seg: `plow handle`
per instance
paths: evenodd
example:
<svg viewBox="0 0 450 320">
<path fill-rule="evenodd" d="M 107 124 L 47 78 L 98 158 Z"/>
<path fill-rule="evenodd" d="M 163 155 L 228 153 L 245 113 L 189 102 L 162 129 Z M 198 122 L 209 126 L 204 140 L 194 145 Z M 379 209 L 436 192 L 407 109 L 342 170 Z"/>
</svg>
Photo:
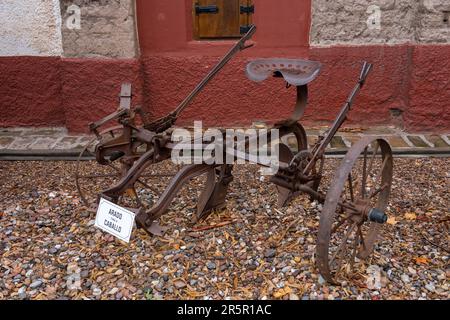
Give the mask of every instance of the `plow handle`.
<svg viewBox="0 0 450 320">
<path fill-rule="evenodd" d="M 247 33 L 240 39 L 239 43 L 241 46 L 241 50 L 247 49 L 248 48 L 252 46 L 254 45 L 252 44 L 248 46 L 245 46 L 245 42 L 251 39 L 254 34 L 256 31 L 256 26 L 254 25 L 252 25 Z"/>
<path fill-rule="evenodd" d="M 332 125 L 327 131 L 321 142 L 318 147 L 313 150 L 313 159 L 317 159 L 322 156 L 324 152 L 326 147 L 331 141 L 334 136 L 347 118 L 347 115 L 351 108 L 354 100 L 357 95 L 363 86 L 373 66 L 373 65 L 365 61 L 364 61 L 359 77 L 358 81 L 354 88 L 348 97 L 346 101 Z M 310 171 L 315 163 L 315 161 L 310 161 L 303 171 L 305 175 Z"/>
<path fill-rule="evenodd" d="M 360 75 L 359 80 L 359 82 L 360 84 L 362 88 L 364 84 L 373 66 L 373 65 L 365 61 L 364 60 Z"/>
</svg>

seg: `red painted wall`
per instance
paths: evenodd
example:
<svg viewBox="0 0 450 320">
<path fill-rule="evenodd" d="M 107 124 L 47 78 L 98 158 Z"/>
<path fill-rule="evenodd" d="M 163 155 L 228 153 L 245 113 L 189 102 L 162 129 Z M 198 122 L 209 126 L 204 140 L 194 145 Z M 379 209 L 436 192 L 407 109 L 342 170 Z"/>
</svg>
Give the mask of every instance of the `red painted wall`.
<svg viewBox="0 0 450 320">
<path fill-rule="evenodd" d="M 320 76 L 311 85 L 311 93 L 310 106 L 305 115 L 305 120 L 311 123 L 321 123 L 326 124 L 333 120 L 356 83 L 359 76 L 362 61 L 366 60 L 374 65 L 367 81 L 349 114 L 346 125 L 385 125 L 391 123 L 390 108 L 396 108 L 408 112 L 409 61 L 410 51 L 414 49 L 405 44 L 396 46 L 364 46 L 321 48 L 312 48 L 310 52 L 310 58 L 321 62 L 323 66 Z"/>
<path fill-rule="evenodd" d="M 15 126 L 63 126 L 65 121 L 64 109 L 62 105 L 60 69 L 60 58 L 34 57 L 0 57 L 0 126 L 4 127 Z"/>
<path fill-rule="evenodd" d="M 445 79 L 450 78 L 450 69 L 442 66 L 449 63 L 450 46 L 415 46 L 409 45 L 383 46 L 337 46 L 329 48 L 309 48 L 309 32 L 311 20 L 311 1 L 285 0 L 277 1 L 255 0 L 255 13 L 253 19 L 258 29 L 254 38 L 255 46 L 237 57 L 217 76 L 186 111 L 180 120 L 180 124 L 191 125 L 194 120 L 202 120 L 208 125 L 247 125 L 256 120 L 276 121 L 285 117 L 291 112 L 295 97 L 293 89 L 285 90 L 279 81 L 270 80 L 261 84 L 254 84 L 244 77 L 244 67 L 249 60 L 262 57 L 280 57 L 307 58 L 320 61 L 324 65 L 321 75 L 310 86 L 310 103 L 303 121 L 310 125 L 327 125 L 333 120 L 357 79 L 362 60 L 366 60 L 374 64 L 374 68 L 366 85 L 349 116 L 346 125 L 359 126 L 402 124 L 407 130 L 416 131 L 432 130 L 445 131 L 450 129 L 450 124 L 444 110 L 448 109 L 449 87 Z M 230 41 L 192 41 L 192 29 L 191 0 L 175 0 L 168 3 L 157 0 L 137 0 L 138 21 L 144 78 L 145 106 L 156 115 L 160 116 L 172 110 L 189 92 L 231 45 Z M 399 119 L 392 119 L 390 108 L 404 112 Z M 426 58 L 428 53 L 432 60 Z"/>
<path fill-rule="evenodd" d="M 292 110 L 295 98 L 295 88 L 286 89 L 280 79 L 270 79 L 257 85 L 245 78 L 244 67 L 249 60 L 262 57 L 281 57 L 304 58 L 321 61 L 323 65 L 322 73 L 310 86 L 310 102 L 302 122 L 307 125 L 330 124 L 356 81 L 362 59 L 374 63 L 373 72 L 350 113 L 347 125 L 355 126 L 387 125 L 400 122 L 391 120 L 390 109 L 400 109 L 406 131 L 416 132 L 423 131 L 446 132 L 450 130 L 449 108 L 450 94 L 450 45 L 338 46 L 327 48 L 309 48 L 310 1 L 286 0 L 254 0 L 256 11 L 253 19 L 259 30 L 254 38 L 254 47 L 241 53 L 231 61 L 186 110 L 178 124 L 191 126 L 194 120 L 203 120 L 207 126 L 246 126 L 257 120 L 272 122 L 287 117 Z M 234 41 L 192 41 L 191 0 L 160 1 L 156 0 L 137 0 L 141 58 L 128 60 L 112 59 L 68 59 L 41 57 L 0 57 L 0 127 L 21 126 L 66 126 L 71 132 L 86 132 L 88 124 L 117 109 L 121 82 L 132 82 L 135 92 L 134 105 L 140 104 L 155 117 L 163 115 L 175 108 L 229 48 Z"/>
<path fill-rule="evenodd" d="M 63 59 L 61 69 L 63 106 L 65 110 L 66 120 L 65 124 L 69 131 L 78 132 L 85 132 L 89 123 L 98 120 L 118 109 L 119 103 L 119 97 L 121 84 L 125 82 L 132 82 L 133 96 L 133 105 L 142 105 L 142 79 L 138 60 L 77 59 Z"/>
<path fill-rule="evenodd" d="M 409 87 L 409 99 L 408 111 L 405 118 L 407 128 L 430 131 L 450 131 L 450 45 L 431 45 L 429 46 L 416 46 L 411 57 L 411 79 Z"/>
<path fill-rule="evenodd" d="M 311 0 L 282 0 L 278 1 L 264 0 L 254 0 L 255 10 L 252 22 L 258 27 L 257 32 L 252 40 L 254 47 L 237 55 L 206 88 L 180 118 L 179 124 L 192 125 L 194 120 L 203 120 L 206 125 L 249 125 L 257 119 L 274 121 L 288 116 L 295 102 L 295 90 L 285 90 L 283 81 L 270 81 L 263 84 L 256 84 L 246 79 L 244 69 L 247 63 L 252 59 L 263 57 L 308 57 L 309 33 L 311 18 Z M 161 1 L 157 0 L 137 0 L 137 12 L 141 58 L 144 74 L 145 107 L 156 116 L 161 116 L 174 109 L 228 50 L 233 44 L 234 40 L 200 41 L 193 40 L 192 13 L 192 0 Z"/>
<path fill-rule="evenodd" d="M 169 1 L 153 0 L 137 0 L 137 20 L 141 53 L 146 56 L 165 51 L 178 51 L 182 54 L 193 53 L 202 54 L 203 50 L 208 50 L 212 47 L 219 47 L 226 48 L 230 41 L 193 41 L 192 0 L 173 0 Z M 256 52 L 263 48 L 280 49 L 292 47 L 309 47 L 309 33 L 311 21 L 311 0 L 253 0 L 255 7 L 255 13 L 253 17 L 253 22 L 258 28 L 258 32 L 254 38 L 258 48 Z"/>
<path fill-rule="evenodd" d="M 31 126 L 49 127 L 54 126 L 66 126 L 71 132 L 88 132 L 88 123 L 95 121 L 117 109 L 119 102 L 119 97 L 121 82 L 133 82 L 134 100 L 135 105 L 142 103 L 142 81 L 139 60 L 79 59 L 69 59 L 34 57 L 17 57 L 11 58 L 1 57 L 0 62 L 0 127 Z"/>
</svg>

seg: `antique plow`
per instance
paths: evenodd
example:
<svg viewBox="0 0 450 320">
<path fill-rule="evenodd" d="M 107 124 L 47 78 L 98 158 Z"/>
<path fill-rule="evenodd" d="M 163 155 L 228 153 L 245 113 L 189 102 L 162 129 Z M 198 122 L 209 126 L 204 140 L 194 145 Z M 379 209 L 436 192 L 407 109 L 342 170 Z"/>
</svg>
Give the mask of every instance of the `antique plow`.
<svg viewBox="0 0 450 320">
<path fill-rule="evenodd" d="M 289 59 L 263 59 L 250 62 L 245 70 L 250 80 L 260 82 L 271 76 L 283 78 L 288 86 L 296 87 L 298 99 L 290 119 L 276 123 L 271 129 L 277 129 L 279 133 L 279 170 L 269 179 L 277 188 L 279 206 L 285 206 L 300 193 L 307 193 L 311 199 L 323 204 L 318 230 L 316 260 L 318 269 L 324 278 L 331 283 L 337 283 L 340 275 L 351 271 L 356 260 L 368 257 L 373 250 L 378 235 L 382 226 L 387 220 L 386 212 L 392 183 L 393 161 L 390 145 L 380 137 L 366 137 L 355 143 L 345 155 L 328 188 L 321 186 L 325 157 L 325 149 L 344 122 L 358 93 L 364 85 L 373 65 L 364 62 L 358 81 L 332 125 L 317 141 L 312 148 L 308 149 L 305 131 L 299 122 L 307 105 L 308 85 L 319 74 L 321 66 L 319 62 Z M 130 109 L 131 90 L 129 86 L 122 87 L 121 107 L 113 114 L 90 126 L 97 138 L 82 151 L 81 157 L 91 152 L 104 170 L 99 169 L 92 174 L 86 174 L 81 163 L 77 166 L 76 183 L 82 199 L 89 205 L 95 204 L 98 196 L 134 209 L 138 226 L 152 234 L 161 235 L 163 231 L 157 221 L 167 210 L 179 190 L 194 177 L 206 175 L 206 181 L 197 203 L 197 211 L 193 219 L 194 224 L 215 210 L 223 208 L 228 188 L 233 178 L 232 174 L 233 164 L 223 162 L 210 164 L 204 163 L 185 165 L 175 174 L 157 172 L 158 163 L 169 159 L 177 143 L 172 140 L 172 135 L 177 118 L 199 92 L 237 52 L 251 47 L 245 44 L 255 32 L 255 26 L 249 31 L 208 74 L 205 78 L 175 110 L 163 118 L 150 122 L 140 108 Z M 250 152 L 240 152 L 224 148 L 235 159 L 250 160 Z M 98 128 L 115 119 L 121 125 L 99 132 Z M 140 199 L 141 189 L 153 190 L 154 195 L 151 199 Z M 164 178 L 171 179 L 162 193 L 157 189 L 159 181 Z M 296 149 L 284 142 L 287 135 L 295 137 Z M 89 197 L 83 188 L 83 184 L 90 184 L 94 196 Z M 96 188 L 98 179 L 104 179 L 109 186 L 105 188 Z M 155 177 L 157 182 L 150 184 L 143 177 Z M 141 117 L 143 126 L 136 126 L 136 115 Z M 245 144 L 250 146 L 252 137 L 245 137 Z M 258 163 L 264 167 L 268 163 Z"/>
</svg>

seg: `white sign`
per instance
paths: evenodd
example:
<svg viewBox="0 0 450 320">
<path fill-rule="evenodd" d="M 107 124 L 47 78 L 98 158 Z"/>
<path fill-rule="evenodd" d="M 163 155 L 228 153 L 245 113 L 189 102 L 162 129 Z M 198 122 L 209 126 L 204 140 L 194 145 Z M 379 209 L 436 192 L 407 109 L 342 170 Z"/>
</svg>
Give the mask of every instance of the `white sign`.
<svg viewBox="0 0 450 320">
<path fill-rule="evenodd" d="M 126 242 L 128 243 L 130 239 L 134 223 L 135 215 L 134 213 L 115 204 L 111 202 L 101 198 L 98 208 L 95 222 L 95 226 Z"/>
</svg>

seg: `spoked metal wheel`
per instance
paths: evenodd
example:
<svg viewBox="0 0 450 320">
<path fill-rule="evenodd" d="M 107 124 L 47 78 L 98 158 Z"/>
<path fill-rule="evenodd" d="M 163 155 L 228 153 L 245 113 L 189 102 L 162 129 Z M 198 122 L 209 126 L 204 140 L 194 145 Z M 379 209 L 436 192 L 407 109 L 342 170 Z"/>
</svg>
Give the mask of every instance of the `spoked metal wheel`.
<svg viewBox="0 0 450 320">
<path fill-rule="evenodd" d="M 320 218 L 317 245 L 317 264 L 320 272 L 327 281 L 334 284 L 338 284 L 340 278 L 350 274 L 354 270 L 356 262 L 369 256 L 373 250 L 376 239 L 382 225 L 387 219 L 385 212 L 388 204 L 392 181 L 393 163 L 391 148 L 385 140 L 370 137 L 359 140 L 348 152 L 335 175 L 328 191 Z"/>
<path fill-rule="evenodd" d="M 96 161 L 85 161 L 84 158 L 89 157 L 95 159 L 95 148 L 99 143 L 103 143 L 120 136 L 123 132 L 122 127 L 112 127 L 100 133 L 100 138 L 94 138 L 87 144 L 80 154 L 76 166 L 75 181 L 80 197 L 86 206 L 92 208 L 96 208 L 99 193 L 115 185 L 126 173 L 129 167 L 128 165 L 122 162 L 120 158 L 114 160 L 114 156 L 108 157 L 106 164 L 100 164 Z M 134 186 L 121 195 L 117 201 L 117 204 L 130 208 L 150 207 L 159 196 L 168 180 L 174 174 L 160 174 L 154 166 L 158 167 L 160 164 L 154 165 L 148 164 L 144 171 Z M 138 145 L 133 147 L 136 149 L 142 147 Z"/>
</svg>

